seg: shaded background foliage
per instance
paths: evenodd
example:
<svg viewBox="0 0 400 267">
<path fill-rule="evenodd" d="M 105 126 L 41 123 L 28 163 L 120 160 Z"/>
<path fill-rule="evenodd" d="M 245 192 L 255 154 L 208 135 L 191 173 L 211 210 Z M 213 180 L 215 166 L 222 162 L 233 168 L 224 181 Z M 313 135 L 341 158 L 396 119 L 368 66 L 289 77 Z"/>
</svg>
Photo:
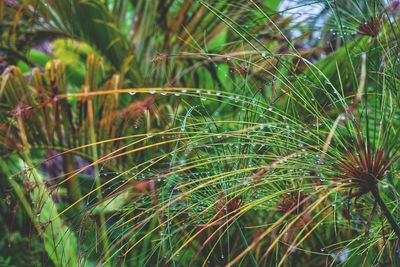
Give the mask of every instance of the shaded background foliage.
<svg viewBox="0 0 400 267">
<path fill-rule="evenodd" d="M 190 0 L 148 1 L 4 0 L 0 2 L 0 67 L 1 71 L 0 92 L 1 215 L 0 264 L 8 266 L 146 265 L 197 266 L 277 266 L 372 265 L 395 266 L 399 265 L 398 196 L 399 117 L 398 74 L 398 19 L 400 5 L 398 1 L 216 1 Z M 308 15 L 311 9 L 320 11 Z"/>
</svg>

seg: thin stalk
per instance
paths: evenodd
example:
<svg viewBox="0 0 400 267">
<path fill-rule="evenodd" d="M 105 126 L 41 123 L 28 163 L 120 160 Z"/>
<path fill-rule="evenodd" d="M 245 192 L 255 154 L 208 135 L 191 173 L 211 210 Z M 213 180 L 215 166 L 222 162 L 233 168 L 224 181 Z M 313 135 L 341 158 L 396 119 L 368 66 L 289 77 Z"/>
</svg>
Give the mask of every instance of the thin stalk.
<svg viewBox="0 0 400 267">
<path fill-rule="evenodd" d="M 103 198 L 101 190 L 101 186 L 100 173 L 97 163 L 93 166 L 95 175 L 95 182 L 97 189 L 96 195 L 98 199 L 99 203 L 99 217 L 100 225 L 101 239 L 102 239 L 105 262 L 108 262 L 109 258 L 109 250 L 108 252 L 109 245 L 107 231 L 106 221 L 104 212 L 103 207 L 104 207 L 103 202 Z M 89 133 L 90 138 L 90 142 L 94 144 L 96 143 L 95 126 L 94 119 L 93 104 L 90 98 L 87 103 L 88 105 Z M 98 155 L 97 146 L 93 144 L 92 149 L 92 154 L 93 160 L 95 163 L 98 159 Z"/>
<path fill-rule="evenodd" d="M 87 107 L 86 111 L 87 111 L 88 128 L 89 139 L 92 144 L 96 144 L 97 140 L 96 135 L 96 125 L 94 107 L 94 102 L 95 100 L 91 98 L 87 98 L 87 95 L 92 91 L 96 91 L 97 86 L 97 81 L 101 65 L 101 61 L 95 58 L 93 54 L 89 54 L 87 58 L 87 69 L 85 77 L 85 84 L 83 92 L 86 100 Z M 101 238 L 103 247 L 104 259 L 104 264 L 102 264 L 106 266 L 110 266 L 109 242 L 107 232 L 106 217 L 104 211 L 103 195 L 102 194 L 101 185 L 100 172 L 98 164 L 94 164 L 93 167 L 95 175 L 96 194 L 98 201 L 100 228 Z M 93 162 L 98 162 L 98 154 L 97 145 L 93 145 L 91 151 Z"/>
<path fill-rule="evenodd" d="M 239 223 L 236 221 L 235 220 L 234 224 L 236 228 L 239 233 L 242 240 L 246 246 L 247 247 L 248 247 L 248 243 L 246 238 L 243 233 L 241 228 L 240 227 Z M 250 251 L 249 254 L 252 264 L 252 266 L 258 267 L 258 264 L 252 251 Z"/>
<path fill-rule="evenodd" d="M 391 225 L 396 234 L 400 241 L 400 229 L 398 225 L 394 219 L 391 213 L 382 199 L 379 193 L 378 188 L 376 188 L 370 191 L 381 208 L 382 211 L 387 219 Z"/>
</svg>

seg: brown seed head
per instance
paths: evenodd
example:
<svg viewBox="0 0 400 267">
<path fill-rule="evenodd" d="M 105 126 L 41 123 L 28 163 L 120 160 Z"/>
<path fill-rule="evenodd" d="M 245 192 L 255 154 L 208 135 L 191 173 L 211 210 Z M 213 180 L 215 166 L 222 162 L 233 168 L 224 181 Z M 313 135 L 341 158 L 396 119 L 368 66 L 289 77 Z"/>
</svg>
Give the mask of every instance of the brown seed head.
<svg viewBox="0 0 400 267">
<path fill-rule="evenodd" d="M 380 26 L 379 21 L 377 18 L 371 18 L 359 26 L 357 31 L 358 31 L 359 34 L 368 36 L 375 37 L 379 34 L 380 30 Z"/>
<path fill-rule="evenodd" d="M 382 180 L 386 172 L 397 157 L 389 157 L 382 148 L 378 148 L 373 151 L 368 145 L 360 144 L 358 152 L 354 152 L 346 151 L 346 156 L 340 160 L 340 165 L 336 167 L 342 172 L 340 179 L 348 183 L 346 186 L 358 188 L 358 191 L 349 195 L 349 198 L 357 197 L 369 192 L 376 188 L 377 183 Z"/>
</svg>

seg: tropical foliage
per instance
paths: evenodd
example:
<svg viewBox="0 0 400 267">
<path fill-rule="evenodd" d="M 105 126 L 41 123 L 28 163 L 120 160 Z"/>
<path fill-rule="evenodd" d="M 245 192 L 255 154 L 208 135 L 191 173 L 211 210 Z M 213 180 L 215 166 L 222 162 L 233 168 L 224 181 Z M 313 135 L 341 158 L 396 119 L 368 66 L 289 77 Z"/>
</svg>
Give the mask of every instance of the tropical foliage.
<svg viewBox="0 0 400 267">
<path fill-rule="evenodd" d="M 225 0 L 53 0 L 2 0 L 0 4 L 0 175 L 0 265 L 9 266 L 373 266 L 400 266 L 400 193 L 400 151 L 399 40 L 400 2 L 377 0 L 295 1 Z"/>
</svg>

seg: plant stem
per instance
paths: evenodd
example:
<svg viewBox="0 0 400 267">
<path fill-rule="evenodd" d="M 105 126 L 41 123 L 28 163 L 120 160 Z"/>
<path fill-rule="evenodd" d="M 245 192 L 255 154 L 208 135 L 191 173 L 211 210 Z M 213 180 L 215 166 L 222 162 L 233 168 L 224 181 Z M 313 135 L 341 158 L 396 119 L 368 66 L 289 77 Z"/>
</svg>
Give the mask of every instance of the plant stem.
<svg viewBox="0 0 400 267">
<path fill-rule="evenodd" d="M 400 229 L 398 225 L 394 219 L 391 213 L 384 202 L 380 196 L 378 189 L 379 188 L 375 188 L 370 191 L 381 208 L 382 211 L 387 219 L 391 225 L 396 234 L 400 241 Z"/>
<path fill-rule="evenodd" d="M 239 233 L 241 238 L 243 242 L 246 246 L 247 247 L 249 246 L 246 238 L 237 220 L 236 222 L 235 220 L 234 224 Z M 253 266 L 258 267 L 258 264 L 256 259 L 252 251 L 250 251 L 249 254 L 252 265 Z"/>
<path fill-rule="evenodd" d="M 95 183 L 97 188 L 96 195 L 98 199 L 99 206 L 99 220 L 100 226 L 101 238 L 103 245 L 103 251 L 105 260 L 103 264 L 106 266 L 110 266 L 109 259 L 110 259 L 109 250 L 109 245 L 107 231 L 106 219 L 104 211 L 103 195 L 102 194 L 100 174 L 98 163 L 95 163 L 93 167 L 95 175 Z M 94 117 L 93 103 L 91 99 L 88 99 L 87 104 L 88 102 L 88 109 L 89 129 L 89 137 L 92 144 L 95 144 L 96 142 L 95 126 Z M 98 156 L 97 145 L 92 145 L 92 154 L 93 162 L 97 162 Z"/>
</svg>

